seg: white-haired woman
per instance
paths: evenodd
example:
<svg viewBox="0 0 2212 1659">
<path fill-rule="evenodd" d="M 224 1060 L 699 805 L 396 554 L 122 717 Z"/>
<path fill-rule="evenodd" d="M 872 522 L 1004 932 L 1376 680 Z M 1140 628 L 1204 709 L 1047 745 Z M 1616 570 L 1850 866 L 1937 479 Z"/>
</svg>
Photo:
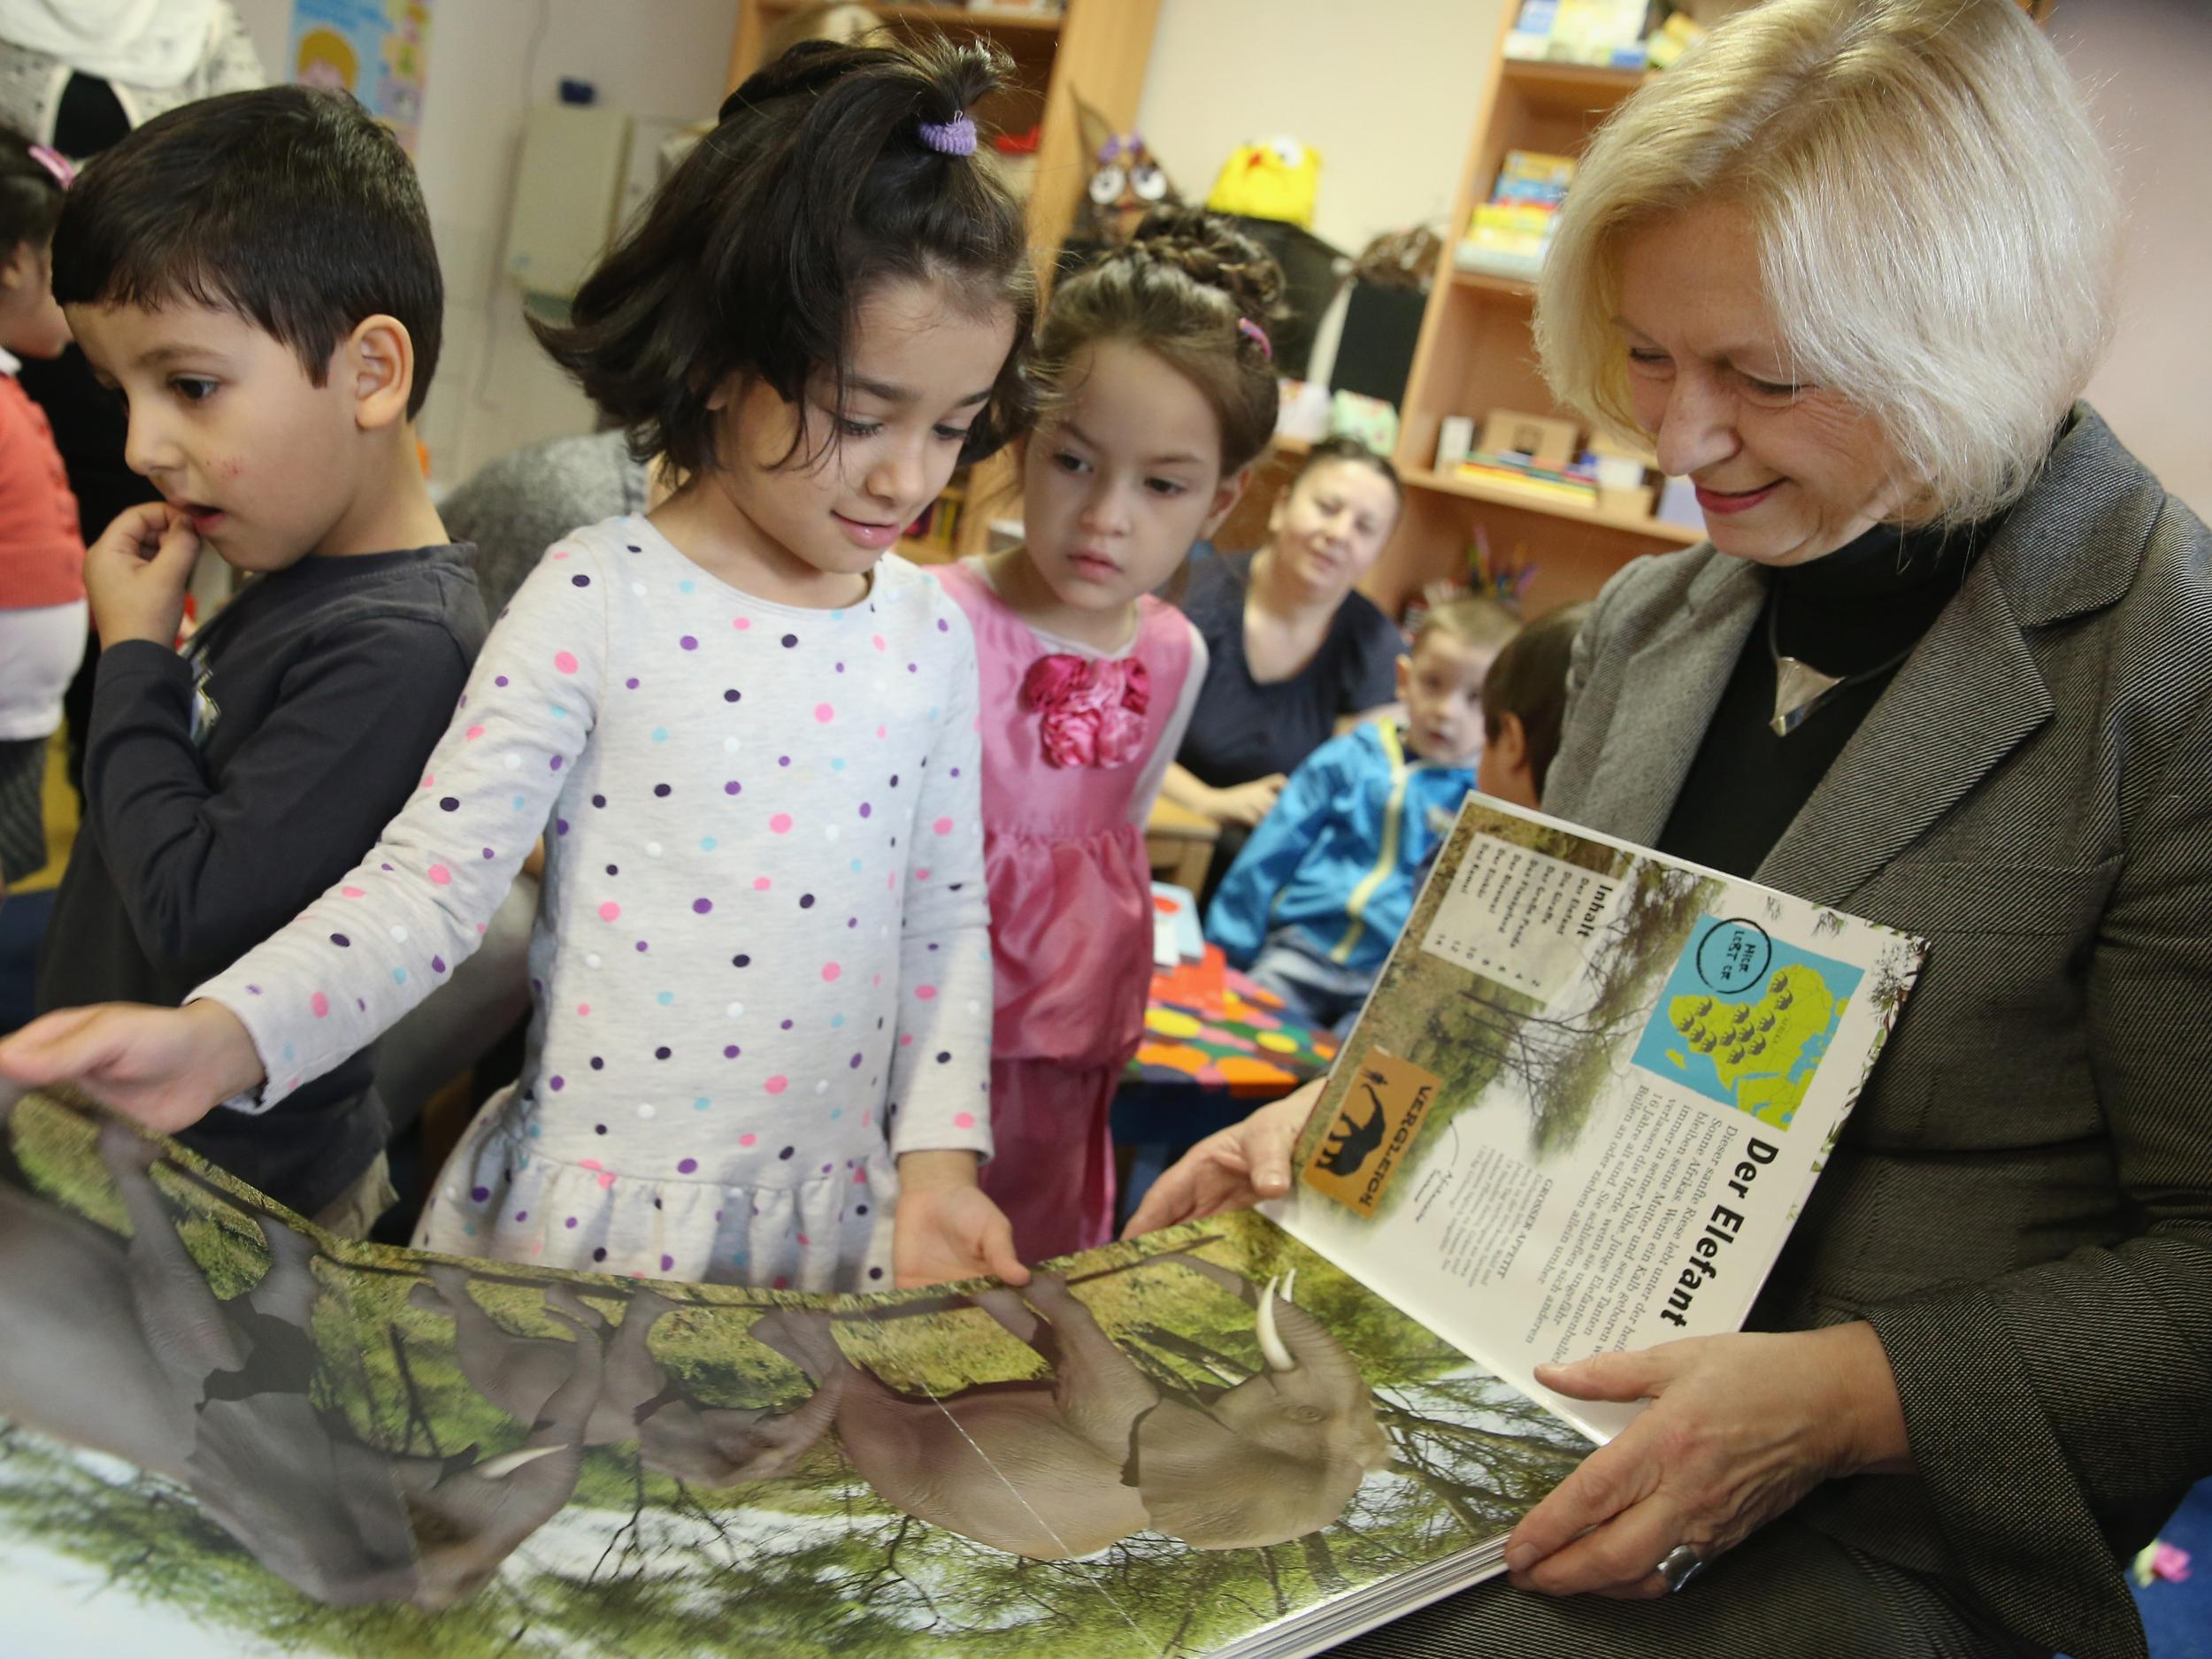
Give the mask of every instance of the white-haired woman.
<svg viewBox="0 0 2212 1659">
<path fill-rule="evenodd" d="M 1547 1373 L 1564 1394 L 1655 1403 L 1517 1528 L 1507 1555 L 1524 1595 L 1478 1589 L 1362 1640 L 1356 1653 L 2141 1655 L 2145 1639 L 2118 1569 L 2212 1463 L 2212 538 L 2077 400 L 2108 334 L 2116 219 L 2103 158 L 2058 57 L 2009 0 L 1768 0 L 1627 103 L 1590 145 L 1543 277 L 1537 335 L 1562 400 L 1653 437 L 1666 470 L 1696 480 L 1709 544 L 1630 565 L 1606 588 L 1578 642 L 1568 721 L 1544 803 L 1550 811 L 1928 936 L 1927 969 L 1745 1333 L 1603 1356 Z M 1302 1094 L 1201 1148 L 1164 1179 L 1136 1221 L 1144 1227 L 1282 1190 Z M 1715 1566 L 1693 1594 L 1643 1607 L 1598 1599 L 1659 1597 L 1700 1563 Z"/>
</svg>

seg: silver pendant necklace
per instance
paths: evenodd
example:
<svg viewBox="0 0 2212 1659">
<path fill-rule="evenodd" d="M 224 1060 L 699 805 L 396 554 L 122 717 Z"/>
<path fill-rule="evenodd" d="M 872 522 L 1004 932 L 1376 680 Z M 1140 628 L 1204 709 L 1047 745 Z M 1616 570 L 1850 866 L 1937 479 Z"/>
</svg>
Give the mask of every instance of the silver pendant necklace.
<svg viewBox="0 0 2212 1659">
<path fill-rule="evenodd" d="M 1781 593 L 1778 587 L 1770 598 L 1768 609 L 1767 641 L 1775 672 L 1774 711 L 1769 726 L 1778 738 L 1787 737 L 1843 690 L 1877 677 L 1902 664 L 1912 650 L 1910 644 L 1884 662 L 1847 676 L 1829 675 L 1801 660 L 1784 654 L 1778 646 L 1778 613 Z"/>
</svg>

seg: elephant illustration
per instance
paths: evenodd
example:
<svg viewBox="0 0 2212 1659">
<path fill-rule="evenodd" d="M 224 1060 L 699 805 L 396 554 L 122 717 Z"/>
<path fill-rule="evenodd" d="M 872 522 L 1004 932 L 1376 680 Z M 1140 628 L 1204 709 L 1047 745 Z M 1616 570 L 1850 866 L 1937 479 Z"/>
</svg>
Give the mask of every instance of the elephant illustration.
<svg viewBox="0 0 2212 1659">
<path fill-rule="evenodd" d="M 1349 1097 L 1342 1106 L 1317 1161 L 1321 1169 L 1347 1178 L 1356 1174 L 1381 1144 L 1387 1118 L 1378 1092 L 1382 1079 L 1373 1073 L 1363 1073 L 1358 1081 L 1371 1110 L 1363 1122 L 1353 1119 Z"/>
<path fill-rule="evenodd" d="M 1147 1527 L 1208 1550 L 1254 1547 L 1294 1540 L 1330 1525 L 1391 1453 L 1356 1364 L 1317 1321 L 1290 1300 L 1291 1284 L 1256 1290 L 1242 1277 L 1191 1256 L 1167 1259 L 1211 1278 L 1252 1305 L 1264 1369 L 1211 1395 L 1161 1387 L 1108 1336 L 1060 1276 L 1040 1272 L 1024 1293 L 1001 1288 L 975 1293 L 972 1302 L 1048 1362 L 1050 1379 L 977 1385 L 942 1397 L 902 1394 L 843 1357 L 828 1314 L 781 1309 L 756 1325 L 754 1334 L 795 1359 L 819 1382 L 843 1378 L 835 1425 L 844 1454 L 879 1497 L 910 1514 L 1000 1550 L 1044 1561 L 1081 1557 Z"/>
<path fill-rule="evenodd" d="M 255 1287 L 227 1302 L 215 1297 L 149 1173 L 160 1148 L 119 1122 L 100 1128 L 97 1149 L 132 1225 L 128 1240 L 40 1196 L 16 1161 L 6 1125 L 15 1102 L 0 1099 L 0 1416 L 127 1461 L 188 1488 L 203 1509 L 261 1563 L 309 1595 L 340 1605 L 401 1600 L 437 1610 L 472 1595 L 514 1548 L 569 1501 L 580 1469 L 580 1427 L 602 1386 L 597 1341 L 572 1343 L 570 1363 L 521 1449 L 478 1462 L 472 1448 L 449 1459 L 389 1453 L 360 1439 L 340 1412 L 318 1407 L 308 1392 L 314 1368 L 315 1241 L 268 1216 L 256 1217 L 270 1264 Z"/>
<path fill-rule="evenodd" d="M 603 1316 L 562 1285 L 542 1292 L 548 1316 L 605 1344 L 601 1391 L 580 1432 L 584 1444 L 639 1443 L 641 1461 L 657 1471 L 702 1486 L 722 1487 L 789 1474 L 833 1420 L 844 1379 L 836 1373 L 789 1411 L 701 1406 L 689 1400 L 650 1356 L 652 1330 L 679 1306 L 647 1286 L 628 1290 L 623 1318 L 610 1338 Z M 470 1292 L 467 1269 L 441 1263 L 410 1295 L 413 1306 L 448 1314 L 455 1323 L 456 1350 L 464 1375 L 482 1397 L 523 1423 L 536 1423 L 571 1369 L 576 1338 L 538 1338 L 516 1335 L 493 1319 Z"/>
</svg>

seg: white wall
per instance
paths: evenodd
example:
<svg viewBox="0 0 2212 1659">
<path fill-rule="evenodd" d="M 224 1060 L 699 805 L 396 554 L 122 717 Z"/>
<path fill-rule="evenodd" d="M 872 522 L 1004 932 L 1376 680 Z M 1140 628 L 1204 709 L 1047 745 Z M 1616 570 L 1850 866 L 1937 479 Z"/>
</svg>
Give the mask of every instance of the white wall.
<svg viewBox="0 0 2212 1659">
<path fill-rule="evenodd" d="M 2207 273 L 2212 271 L 2212 193 L 2206 173 L 2212 141 L 2212 11 L 2200 0 L 2060 0 L 2049 27 L 2076 74 L 2089 87 L 2100 127 L 2114 156 L 2130 210 L 2119 334 L 2088 396 L 2139 459 L 2200 516 L 2212 520 L 2212 301 L 2208 301 Z"/>
<path fill-rule="evenodd" d="M 710 115 L 721 95 L 736 6 L 728 0 L 434 0 L 426 104 L 417 157 L 449 288 L 445 347 L 421 426 L 441 483 L 457 482 L 482 463 L 535 439 L 590 429 L 589 405 L 542 359 L 522 326 L 517 293 L 498 273 L 520 118 L 530 102 L 549 100 L 564 74 L 594 80 L 604 102 L 642 114 Z M 1202 198 L 1228 151 L 1246 140 L 1288 130 L 1324 155 L 1316 233 L 1355 254 L 1377 233 L 1443 215 L 1449 209 L 1504 0 L 1372 0 L 1355 10 L 1336 0 L 1164 0 L 1140 123 L 1182 190 Z M 291 0 L 235 0 L 273 77 L 285 76 Z"/>
<path fill-rule="evenodd" d="M 1139 116 L 1140 128 L 1182 193 L 1202 200 L 1229 152 L 1244 142 L 1285 132 L 1318 150 L 1323 159 L 1314 232 L 1354 256 L 1378 233 L 1443 217 L 1449 210 L 1472 134 L 1476 107 L 1501 25 L 1503 0 L 1365 0 L 1356 7 L 1337 0 L 1164 0 Z"/>
<path fill-rule="evenodd" d="M 1317 150 L 1323 159 L 1313 231 L 1355 258 L 1379 233 L 1444 219 L 1452 207 L 1506 0 L 1368 0 L 1356 7 L 1338 0 L 1163 0 L 1137 125 L 1187 200 L 1202 200 L 1228 154 L 1245 142 L 1286 133 Z M 1323 319 L 1310 368 L 1316 379 L 1325 379 L 1335 356 L 1342 299 Z"/>
<path fill-rule="evenodd" d="M 442 359 L 420 425 L 440 484 L 457 482 L 480 465 L 532 441 L 591 430 L 590 406 L 544 358 L 523 327 L 518 294 L 498 272 L 523 112 L 533 103 L 551 102 L 565 75 L 594 81 L 602 102 L 641 115 L 710 117 L 722 96 L 737 7 L 727 0 L 434 0 L 425 104 L 417 158 L 449 294 Z M 273 79 L 286 76 L 291 0 L 234 0 Z"/>
</svg>

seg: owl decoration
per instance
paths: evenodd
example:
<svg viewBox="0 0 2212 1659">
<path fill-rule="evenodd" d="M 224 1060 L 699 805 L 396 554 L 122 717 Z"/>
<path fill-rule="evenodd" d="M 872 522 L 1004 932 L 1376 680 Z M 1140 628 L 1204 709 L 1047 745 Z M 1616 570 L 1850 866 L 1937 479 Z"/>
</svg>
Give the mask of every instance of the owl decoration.
<svg viewBox="0 0 2212 1659">
<path fill-rule="evenodd" d="M 1110 119 L 1079 98 L 1076 105 L 1084 142 L 1094 157 L 1078 234 L 1086 240 L 1109 248 L 1126 242 L 1147 211 L 1164 204 L 1179 204 L 1181 198 L 1139 132 L 1117 132 Z"/>
<path fill-rule="evenodd" d="M 1248 218 L 1284 221 L 1310 231 L 1313 221 L 1321 159 L 1317 151 L 1290 137 L 1279 136 L 1240 146 L 1224 165 L 1204 204 L 1209 210 Z"/>
</svg>

